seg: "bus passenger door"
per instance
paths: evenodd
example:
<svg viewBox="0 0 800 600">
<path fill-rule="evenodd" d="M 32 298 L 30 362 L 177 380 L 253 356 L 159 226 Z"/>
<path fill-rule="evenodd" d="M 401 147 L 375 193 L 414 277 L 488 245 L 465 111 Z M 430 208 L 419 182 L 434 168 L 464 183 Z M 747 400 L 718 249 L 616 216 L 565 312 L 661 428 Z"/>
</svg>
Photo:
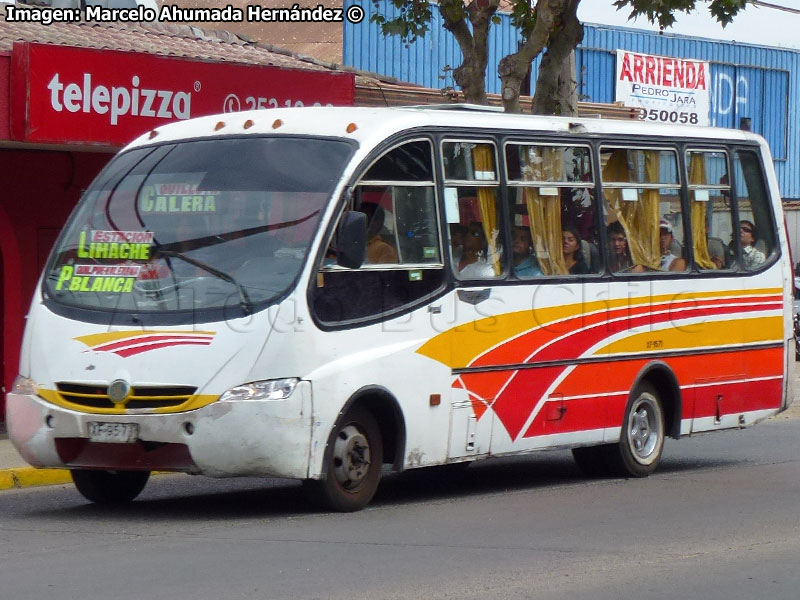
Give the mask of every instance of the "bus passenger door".
<svg viewBox="0 0 800 600">
<path fill-rule="evenodd" d="M 487 285 L 457 289 L 445 298 L 449 320 L 454 326 L 450 330 L 449 342 L 453 375 L 453 381 L 450 391 L 451 420 L 448 458 L 476 457 L 489 454 L 493 420 L 492 405 L 498 389 L 498 377 L 496 373 L 488 372 L 476 364 L 485 350 L 484 346 L 492 333 L 492 313 L 496 308 L 500 292 L 487 281 Z"/>
</svg>

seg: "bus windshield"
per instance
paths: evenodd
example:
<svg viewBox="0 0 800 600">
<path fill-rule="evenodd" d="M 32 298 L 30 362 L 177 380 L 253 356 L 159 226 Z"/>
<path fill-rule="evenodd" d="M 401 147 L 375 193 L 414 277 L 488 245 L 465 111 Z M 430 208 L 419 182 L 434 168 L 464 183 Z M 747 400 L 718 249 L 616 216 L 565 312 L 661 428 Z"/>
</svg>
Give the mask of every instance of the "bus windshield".
<svg viewBox="0 0 800 600">
<path fill-rule="evenodd" d="M 246 314 L 284 294 L 298 275 L 324 209 L 354 148 L 352 144 L 339 140 L 302 137 L 251 137 L 220 140 L 200 140 L 137 149 L 119 155 L 95 181 L 74 213 L 51 256 L 44 281 L 44 292 L 57 303 L 81 308 L 143 313 L 159 313 L 240 306 Z"/>
</svg>

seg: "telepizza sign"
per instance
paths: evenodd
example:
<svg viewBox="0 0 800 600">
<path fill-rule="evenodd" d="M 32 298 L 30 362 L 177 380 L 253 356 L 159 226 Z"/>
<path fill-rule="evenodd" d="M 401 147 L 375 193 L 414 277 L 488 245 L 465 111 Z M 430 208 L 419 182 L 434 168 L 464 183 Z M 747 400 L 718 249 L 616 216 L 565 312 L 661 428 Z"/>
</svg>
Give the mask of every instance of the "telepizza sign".
<svg viewBox="0 0 800 600">
<path fill-rule="evenodd" d="M 616 69 L 616 99 L 628 106 L 645 108 L 647 120 L 661 122 L 700 125 L 709 125 L 710 99 L 710 71 L 709 62 L 641 54 L 618 49 Z"/>
<path fill-rule="evenodd" d="M 288 69 L 269 66 L 216 63 L 131 52 L 89 49 L 29 43 L 15 43 L 11 61 L 11 139 L 28 142 L 94 144 L 121 146 L 148 130 L 171 121 L 218 113 L 275 107 L 325 105 L 347 106 L 354 104 L 355 78 L 351 73 Z"/>
</svg>

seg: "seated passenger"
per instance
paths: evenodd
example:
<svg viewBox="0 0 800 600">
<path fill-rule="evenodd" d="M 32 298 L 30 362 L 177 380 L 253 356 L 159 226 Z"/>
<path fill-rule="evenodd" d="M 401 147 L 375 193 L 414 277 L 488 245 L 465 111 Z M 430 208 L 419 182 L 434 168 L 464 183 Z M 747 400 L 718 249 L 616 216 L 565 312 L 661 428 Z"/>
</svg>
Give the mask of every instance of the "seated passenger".
<svg viewBox="0 0 800 600">
<path fill-rule="evenodd" d="M 706 225 L 707 247 L 710 260 L 715 264 L 714 268 L 719 269 L 728 268 L 731 262 L 729 250 L 721 238 L 710 236 L 710 228 L 708 224 Z"/>
<path fill-rule="evenodd" d="M 458 271 L 460 276 L 466 278 L 489 278 L 495 276 L 493 266 L 487 261 L 487 253 L 488 247 L 482 223 L 478 222 L 472 222 L 469 226 L 464 242 L 464 248 L 460 259 L 458 263 Z"/>
<path fill-rule="evenodd" d="M 395 264 L 399 261 L 396 249 L 391 245 L 387 243 L 379 236 L 384 224 L 385 214 L 384 209 L 376 203 L 368 202 L 364 202 L 359 206 L 359 211 L 367 214 L 367 230 L 366 263 L 373 264 Z"/>
<path fill-rule="evenodd" d="M 750 270 L 755 269 L 766 261 L 766 257 L 764 253 L 756 248 L 757 237 L 756 239 L 754 224 L 750 221 L 743 219 L 740 223 L 740 240 L 742 248 L 744 265 L 746 269 Z"/>
<path fill-rule="evenodd" d="M 588 274 L 590 270 L 581 250 L 581 238 L 576 228 L 571 225 L 562 226 L 562 249 L 564 256 L 564 260 L 569 274 Z"/>
<path fill-rule="evenodd" d="M 537 259 L 533 253 L 533 247 L 531 233 L 529 228 L 524 226 L 517 226 L 513 228 L 512 248 L 513 256 L 513 269 L 515 274 L 520 277 L 528 277 L 541 276 L 542 272 Z"/>
<path fill-rule="evenodd" d="M 634 267 L 628 246 L 627 239 L 624 229 L 619 221 L 614 221 L 607 226 L 607 235 L 610 248 L 610 268 L 612 272 L 629 271 Z"/>
<path fill-rule="evenodd" d="M 467 227 L 458 223 L 454 223 L 449 226 L 450 233 L 451 255 L 454 262 L 460 261 L 464 247 L 464 242 L 468 232 Z"/>
<path fill-rule="evenodd" d="M 686 271 L 686 260 L 673 254 L 671 249 L 674 239 L 672 225 L 665 219 L 661 219 L 659 224 L 660 232 L 660 246 L 661 252 L 660 267 L 662 271 Z"/>
</svg>

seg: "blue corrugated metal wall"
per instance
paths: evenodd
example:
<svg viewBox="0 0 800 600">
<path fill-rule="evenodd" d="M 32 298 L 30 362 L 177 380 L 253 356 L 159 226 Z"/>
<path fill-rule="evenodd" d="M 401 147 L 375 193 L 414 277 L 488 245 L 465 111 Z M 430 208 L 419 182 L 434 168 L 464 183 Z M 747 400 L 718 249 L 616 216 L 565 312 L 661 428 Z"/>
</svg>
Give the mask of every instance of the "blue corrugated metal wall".
<svg viewBox="0 0 800 600">
<path fill-rule="evenodd" d="M 588 100 L 600 102 L 614 101 L 615 49 L 622 49 L 645 53 L 708 60 L 711 64 L 711 125 L 723 127 L 738 127 L 742 117 L 751 118 L 751 129 L 767 138 L 775 160 L 775 166 L 782 193 L 785 198 L 800 198 L 800 146 L 788 143 L 798 135 L 798 123 L 789 120 L 789 114 L 798 114 L 797 94 L 800 89 L 800 52 L 627 29 L 586 25 L 584 38 L 576 57 L 581 92 Z"/>
<path fill-rule="evenodd" d="M 344 64 L 437 89 L 454 85 L 452 76 L 444 71 L 446 67 L 455 68 L 461 64 L 461 52 L 452 35 L 443 28 L 441 16 L 435 6 L 429 33 L 412 44 L 405 44 L 396 36 L 383 37 L 378 26 L 370 22 L 370 18 L 376 11 L 374 4 L 369 0 L 360 1 L 344 0 L 345 8 L 353 4 L 360 4 L 367 14 L 361 23 L 353 24 L 345 19 L 343 38 L 343 60 Z M 511 26 L 509 16 L 501 15 L 501 25 L 490 28 L 489 57 L 486 80 L 488 92 L 499 93 L 499 80 L 497 76 L 497 65 L 500 58 L 517 50 L 517 33 Z M 389 18 L 396 16 L 397 11 L 389 2 L 379 11 Z"/>
<path fill-rule="evenodd" d="M 750 117 L 752 130 L 765 136 L 771 148 L 782 193 L 785 198 L 800 198 L 800 144 L 788 142 L 800 135 L 800 123 L 788 116 L 800 114 L 800 52 L 619 28 L 586 25 L 583 43 L 576 55 L 576 65 L 582 98 L 595 102 L 612 102 L 615 98 L 615 50 L 622 49 L 651 54 L 708 60 L 711 64 L 712 125 L 737 128 L 742 117 Z M 383 37 L 377 26 L 368 20 L 375 11 L 372 1 L 345 0 L 344 5 L 360 4 L 368 14 L 359 25 L 345 21 L 343 36 L 344 63 L 353 67 L 392 76 L 401 80 L 436 88 L 454 85 L 452 78 L 444 72 L 445 66 L 456 67 L 461 63 L 461 53 L 452 35 L 442 27 L 440 15 L 435 10 L 431 31 L 423 38 L 407 47 L 396 37 Z M 486 83 L 488 92 L 499 93 L 500 83 L 497 73 L 497 64 L 502 57 L 516 50 L 518 36 L 507 15 L 500 15 L 501 23 L 492 28 Z M 533 66 L 533 82 L 538 65 L 538 59 Z"/>
</svg>

